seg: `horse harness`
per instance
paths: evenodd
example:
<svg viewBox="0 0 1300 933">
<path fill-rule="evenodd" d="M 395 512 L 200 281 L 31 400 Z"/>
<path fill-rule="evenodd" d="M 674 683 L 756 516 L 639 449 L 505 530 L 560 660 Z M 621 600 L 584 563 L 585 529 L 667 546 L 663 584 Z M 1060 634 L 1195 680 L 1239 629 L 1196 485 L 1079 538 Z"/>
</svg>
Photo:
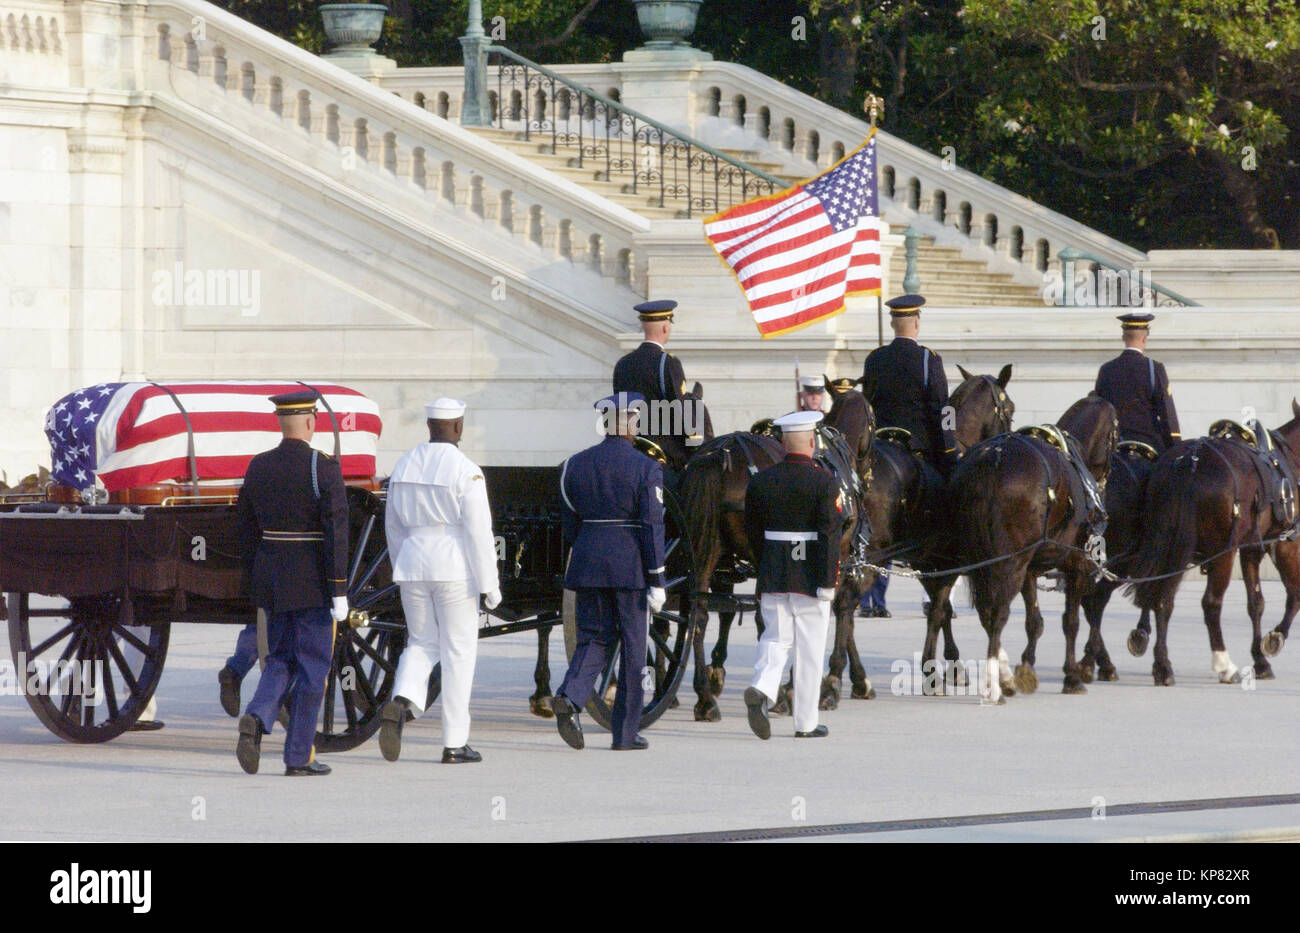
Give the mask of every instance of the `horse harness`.
<svg viewBox="0 0 1300 933">
<path fill-rule="evenodd" d="M 1244 425 L 1224 418 L 1210 426 L 1209 436 L 1214 439 L 1233 441 L 1246 452 L 1259 480 L 1259 485 L 1254 505 L 1257 513 L 1268 509 L 1277 525 L 1282 526 L 1284 539 L 1300 536 L 1300 480 L 1297 476 L 1296 466 L 1284 452 L 1288 449 L 1278 432 L 1265 430 L 1257 420 Z M 1239 513 L 1236 477 L 1229 467 L 1234 483 L 1234 516 Z"/>
</svg>

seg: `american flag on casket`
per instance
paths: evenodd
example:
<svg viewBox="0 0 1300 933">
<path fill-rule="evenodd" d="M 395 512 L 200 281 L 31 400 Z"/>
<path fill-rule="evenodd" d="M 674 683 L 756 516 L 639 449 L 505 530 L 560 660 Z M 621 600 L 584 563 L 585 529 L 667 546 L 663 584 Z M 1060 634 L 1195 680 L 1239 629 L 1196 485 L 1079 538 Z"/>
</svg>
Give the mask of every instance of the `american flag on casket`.
<svg viewBox="0 0 1300 933">
<path fill-rule="evenodd" d="M 279 424 L 268 396 L 303 390 L 303 382 L 221 382 L 165 383 L 106 383 L 84 388 L 65 396 L 48 411 L 44 428 L 51 445 L 52 477 L 58 483 L 81 490 L 95 485 L 96 477 L 108 492 L 176 480 L 190 481 L 188 418 L 193 430 L 198 480 L 242 479 L 253 456 L 276 446 L 280 440 Z M 359 392 L 336 384 L 308 384 L 320 392 L 338 419 L 342 471 L 345 478 L 368 478 L 375 475 L 377 447 L 382 427 L 378 406 Z M 334 450 L 334 426 L 323 404 L 317 403 L 321 412 L 312 446 L 332 456 Z"/>
</svg>

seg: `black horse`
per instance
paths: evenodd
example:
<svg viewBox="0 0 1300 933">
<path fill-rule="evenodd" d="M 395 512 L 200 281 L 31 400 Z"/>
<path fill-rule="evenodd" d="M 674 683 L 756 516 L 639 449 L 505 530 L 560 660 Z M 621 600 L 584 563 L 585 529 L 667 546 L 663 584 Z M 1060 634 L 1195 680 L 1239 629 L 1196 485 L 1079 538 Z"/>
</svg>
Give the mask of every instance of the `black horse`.
<svg viewBox="0 0 1300 933">
<path fill-rule="evenodd" d="M 1018 688 L 1031 693 L 1038 685 L 1034 670 L 1036 643 L 1044 627 L 1036 606 L 1025 615 L 1028 643 L 1013 680 L 1001 638 L 1015 594 L 1020 593 L 1029 601 L 1033 596 L 1033 578 L 1055 567 L 1062 571 L 1066 581 L 1066 610 L 1062 619 L 1066 638 L 1064 693 L 1085 692 L 1074 652 L 1081 602 L 1089 574 L 1096 569 L 1084 552 L 1089 526 L 1083 483 L 1074 479 L 1068 455 L 1052 443 L 1053 431 L 1037 434 L 1002 434 L 973 447 L 960 462 L 949 481 L 954 546 L 947 556 L 949 567 L 985 563 L 969 573 L 974 603 L 988 637 L 987 672 L 983 689 L 991 702 L 1001 703 Z M 1119 435 L 1114 407 L 1094 394 L 1073 404 L 1059 422 L 1066 446 L 1073 439 L 1088 471 L 1103 490 Z M 922 667 L 932 670 L 937 635 L 943 618 L 935 599 L 929 615 Z M 954 578 L 944 578 L 941 593 L 945 598 Z"/>
<path fill-rule="evenodd" d="M 1212 669 L 1222 683 L 1236 682 L 1240 676 L 1227 651 L 1221 631 L 1222 598 L 1230 582 L 1234 553 L 1238 551 L 1253 630 L 1251 649 L 1255 679 L 1270 679 L 1274 676 L 1266 657 L 1280 651 L 1300 604 L 1300 539 L 1283 540 L 1266 546 L 1261 543 L 1295 528 L 1294 519 L 1276 512 L 1247 445 L 1270 441 L 1294 472 L 1300 469 L 1300 404 L 1292 399 L 1293 419 L 1263 439 L 1251 430 L 1245 440 L 1231 435 L 1188 440 L 1166 450 L 1154 466 L 1147 488 L 1143 543 L 1129 570 L 1133 578 L 1164 577 L 1134 584 L 1129 591 L 1139 608 L 1155 611 L 1156 629 L 1153 675 L 1156 685 L 1173 685 L 1174 677 L 1167 651 L 1167 628 L 1184 568 L 1201 562 L 1208 581 L 1201 603 L 1212 651 Z M 1271 554 L 1288 595 L 1283 619 L 1264 641 L 1260 638 L 1264 602 L 1259 583 L 1259 566 L 1266 550 Z M 1145 647 L 1145 638 L 1130 636 L 1135 649 Z"/>
</svg>

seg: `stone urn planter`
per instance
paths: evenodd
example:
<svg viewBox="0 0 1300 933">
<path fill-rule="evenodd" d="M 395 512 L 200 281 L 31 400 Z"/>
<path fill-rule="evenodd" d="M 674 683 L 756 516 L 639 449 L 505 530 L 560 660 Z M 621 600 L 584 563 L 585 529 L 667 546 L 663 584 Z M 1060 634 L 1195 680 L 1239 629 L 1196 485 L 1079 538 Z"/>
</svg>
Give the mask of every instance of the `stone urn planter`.
<svg viewBox="0 0 1300 933">
<path fill-rule="evenodd" d="M 387 9 L 386 5 L 359 3 L 323 4 L 320 9 L 326 34 L 333 48 L 327 53 L 329 57 L 369 57 L 377 54 L 370 46 L 380 38 Z"/>
<path fill-rule="evenodd" d="M 647 39 L 645 49 L 690 48 L 686 40 L 694 31 L 699 10 L 704 0 L 634 0 L 640 28 Z"/>
</svg>

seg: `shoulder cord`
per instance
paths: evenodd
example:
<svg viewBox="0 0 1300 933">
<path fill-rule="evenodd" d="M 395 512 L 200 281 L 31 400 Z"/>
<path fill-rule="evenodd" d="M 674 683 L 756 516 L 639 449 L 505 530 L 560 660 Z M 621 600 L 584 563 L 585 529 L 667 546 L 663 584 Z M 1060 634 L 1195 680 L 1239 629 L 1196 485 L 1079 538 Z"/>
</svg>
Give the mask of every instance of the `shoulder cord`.
<svg viewBox="0 0 1300 933">
<path fill-rule="evenodd" d="M 311 474 L 312 486 L 315 497 L 318 501 L 321 497 L 318 480 L 317 469 L 319 451 L 313 448 L 311 454 Z"/>
</svg>

